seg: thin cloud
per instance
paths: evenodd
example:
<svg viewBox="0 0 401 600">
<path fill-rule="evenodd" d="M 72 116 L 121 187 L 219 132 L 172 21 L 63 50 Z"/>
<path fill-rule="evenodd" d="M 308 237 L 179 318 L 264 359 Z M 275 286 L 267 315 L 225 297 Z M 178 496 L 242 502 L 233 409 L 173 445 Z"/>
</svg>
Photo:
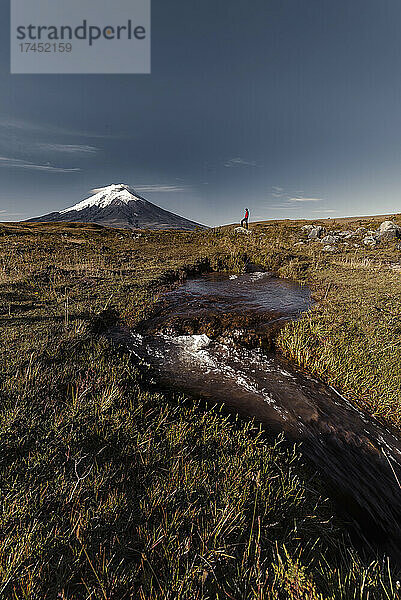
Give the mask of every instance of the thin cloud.
<svg viewBox="0 0 401 600">
<path fill-rule="evenodd" d="M 0 216 L 6 216 L 10 217 L 17 216 L 24 216 L 23 213 L 13 213 L 6 210 L 0 210 Z"/>
<path fill-rule="evenodd" d="M 257 163 L 254 161 L 249 161 L 244 159 L 240 157 L 236 157 L 230 159 L 225 162 L 224 166 L 227 168 L 242 167 L 242 166 L 249 167 L 256 167 Z"/>
<path fill-rule="evenodd" d="M 98 148 L 94 147 L 94 146 L 74 144 L 38 143 L 39 144 L 33 145 L 33 149 L 37 149 L 41 151 L 48 152 L 54 152 L 70 154 L 88 154 L 92 155 L 98 153 Z"/>
<path fill-rule="evenodd" d="M 292 203 L 296 203 L 315 202 L 321 202 L 322 200 L 321 198 L 307 197 L 293 197 L 288 199 L 288 202 Z"/>
<path fill-rule="evenodd" d="M 282 197 L 285 189 L 279 186 L 272 186 L 272 196 L 276 198 L 278 198 Z"/>
<path fill-rule="evenodd" d="M 78 168 L 70 168 L 56 167 L 49 164 L 38 164 L 26 161 L 19 159 L 8 157 L 4 157 L 0 156 L 0 167 L 7 168 L 14 168 L 46 172 L 61 173 L 78 172 L 82 170 Z"/>
<path fill-rule="evenodd" d="M 39 131 L 43 130 L 43 127 L 33 123 L 27 121 L 10 118 L 0 118 L 0 127 L 6 129 L 15 130 L 15 129 L 19 130 L 28 131 Z"/>
<path fill-rule="evenodd" d="M 304 192 L 299 190 L 295 191 L 286 191 L 283 187 L 279 186 L 271 186 L 271 196 L 274 198 L 281 199 L 285 202 L 290 204 L 294 203 L 313 202 L 318 202 L 322 201 L 322 198 L 313 197 L 309 196 L 305 196 Z"/>
<path fill-rule="evenodd" d="M 188 191 L 188 187 L 184 186 L 173 185 L 163 184 L 155 184 L 151 185 L 136 186 L 135 188 L 138 192 L 145 193 L 161 193 L 180 192 Z"/>
<path fill-rule="evenodd" d="M 8 117 L 0 118 L 0 128 L 7 130 L 11 132 L 17 131 L 27 133 L 41 133 L 47 135 L 58 135 L 72 136 L 84 138 L 103 139 L 121 139 L 128 136 L 125 134 L 117 134 L 93 132 L 78 130 L 67 129 L 53 125 L 44 125 L 25 120 Z"/>
<path fill-rule="evenodd" d="M 282 204 L 278 205 L 269 205 L 268 207 L 269 209 L 278 210 L 292 210 L 295 208 L 292 206 L 287 205 L 289 204 Z"/>
</svg>

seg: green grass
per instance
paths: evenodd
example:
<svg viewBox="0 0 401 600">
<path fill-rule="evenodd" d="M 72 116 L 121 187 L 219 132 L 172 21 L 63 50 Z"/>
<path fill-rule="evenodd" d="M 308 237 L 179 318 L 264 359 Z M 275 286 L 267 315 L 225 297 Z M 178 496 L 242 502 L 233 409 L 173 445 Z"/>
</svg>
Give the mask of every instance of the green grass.
<svg viewBox="0 0 401 600">
<path fill-rule="evenodd" d="M 314 291 L 318 304 L 298 322 L 290 324 L 281 333 L 277 342 L 278 346 L 285 355 L 305 368 L 341 390 L 355 403 L 382 420 L 399 427 L 401 422 L 401 279 L 399 274 L 382 265 L 360 263 L 337 260 L 335 264 L 327 265 L 321 270 L 316 270 L 312 277 Z"/>
<path fill-rule="evenodd" d="M 386 598 L 383 588 L 390 590 L 389 576 L 377 563 L 365 571 L 349 544 L 342 542 L 343 534 L 330 516 L 332 508 L 306 481 L 309 472 L 303 468 L 297 452 L 279 442 L 268 442 L 252 424 L 242 424 L 211 409 L 204 411 L 181 398 L 171 399 L 145 389 L 144 381 L 128 356 L 112 348 L 108 342 L 84 332 L 78 335 L 70 333 L 29 359 L 16 384 L 11 377 L 4 383 L 1 428 L 2 460 L 2 497 L 0 569 L 2 597 L 19 598 L 86 598 L 127 598 L 132 597 L 147 598 L 358 598 L 366 574 L 365 590 Z"/>
<path fill-rule="evenodd" d="M 302 463 L 299 451 L 278 440 L 270 440 L 252 424 L 223 416 L 217 409 L 201 407 L 184 397 L 160 394 L 150 375 L 139 370 L 131 356 L 100 336 L 107 325 L 120 321 L 131 326 L 145 316 L 167 285 L 203 269 L 240 270 L 248 258 L 261 262 L 280 274 L 310 280 L 321 303 L 298 323 L 282 332 L 278 345 L 289 355 L 350 393 L 355 402 L 367 402 L 363 390 L 374 390 L 369 408 L 377 412 L 382 388 L 388 390 L 385 418 L 395 421 L 397 389 L 389 384 L 397 371 L 394 350 L 381 343 L 383 332 L 393 344 L 397 323 L 393 295 L 398 292 L 398 279 L 389 271 L 382 272 L 383 280 L 345 255 L 327 258 L 314 248 L 292 249 L 299 230 L 290 226 L 260 227 L 250 239 L 238 239 L 229 232 L 185 233 L 142 232 L 142 236 L 90 226 L 4 226 L 0 240 L 0 320 L 2 332 L 0 430 L 0 472 L 2 508 L 0 518 L 0 597 L 10 599 L 183 599 L 380 599 L 397 597 L 397 575 L 388 562 L 362 560 L 353 547 L 344 524 L 333 516 L 334 508 L 322 495 L 323 486 Z M 388 380 L 375 376 L 370 366 L 380 360 L 376 370 L 388 368 Z M 367 308 L 377 303 L 380 318 L 372 317 Z M 380 256 L 396 256 L 396 249 L 387 248 Z M 370 336 L 369 352 L 359 355 Z M 326 342 L 326 355 L 318 347 Z M 347 385 L 342 381 L 351 368 Z"/>
</svg>

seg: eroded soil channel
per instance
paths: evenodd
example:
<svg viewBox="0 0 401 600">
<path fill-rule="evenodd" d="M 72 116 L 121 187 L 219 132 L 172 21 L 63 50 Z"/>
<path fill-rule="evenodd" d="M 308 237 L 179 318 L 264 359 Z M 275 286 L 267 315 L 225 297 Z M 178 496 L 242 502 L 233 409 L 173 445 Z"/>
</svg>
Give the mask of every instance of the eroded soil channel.
<svg viewBox="0 0 401 600">
<path fill-rule="evenodd" d="M 122 337 L 138 358 L 150 364 L 162 385 L 218 403 L 224 403 L 229 409 L 261 422 L 269 431 L 285 433 L 287 439 L 301 443 L 302 453 L 318 471 L 327 485 L 328 493 L 339 503 L 342 513 L 352 524 L 360 539 L 376 550 L 389 553 L 401 564 L 401 441 L 396 434 L 354 407 L 337 391 L 305 374 L 275 354 L 272 343 L 279 329 L 289 320 L 296 318 L 311 307 L 310 290 L 291 281 L 275 278 L 268 273 L 256 272 L 241 275 L 211 274 L 192 280 L 165 294 L 151 318 L 141 324 L 137 331 L 114 333 L 114 337 Z"/>
</svg>

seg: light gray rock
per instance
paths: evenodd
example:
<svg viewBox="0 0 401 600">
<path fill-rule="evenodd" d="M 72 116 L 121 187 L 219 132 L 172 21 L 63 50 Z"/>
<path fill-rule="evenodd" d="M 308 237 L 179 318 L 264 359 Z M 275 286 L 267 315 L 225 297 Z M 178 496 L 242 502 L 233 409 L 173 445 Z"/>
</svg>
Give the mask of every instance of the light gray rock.
<svg viewBox="0 0 401 600">
<path fill-rule="evenodd" d="M 295 242 L 294 247 L 302 246 L 305 245 L 305 242 L 301 241 L 296 243 Z"/>
<path fill-rule="evenodd" d="M 326 252 L 335 252 L 337 251 L 336 247 L 335 247 L 331 245 L 326 245 L 323 247 L 323 251 Z"/>
<path fill-rule="evenodd" d="M 380 240 L 385 241 L 393 240 L 401 236 L 401 228 L 392 221 L 386 221 L 382 222 L 379 228 L 378 233 Z"/>
<path fill-rule="evenodd" d="M 364 245 L 370 247 L 375 248 L 378 242 L 378 241 L 376 237 L 372 235 L 367 235 L 363 240 Z"/>
<path fill-rule="evenodd" d="M 239 234 L 243 234 L 248 235 L 252 233 L 251 230 L 241 227 L 237 227 L 234 229 L 234 233 Z"/>
<path fill-rule="evenodd" d="M 309 233 L 308 236 L 309 239 L 319 239 L 323 236 L 325 232 L 325 228 L 321 226 L 316 226 L 312 228 Z"/>
<path fill-rule="evenodd" d="M 309 233 L 315 226 L 311 224 L 308 224 L 301 227 L 301 231 L 305 233 L 309 234 Z"/>
<path fill-rule="evenodd" d="M 320 240 L 322 244 L 331 245 L 337 243 L 340 239 L 338 236 L 332 235 L 331 236 L 330 234 L 325 236 Z"/>
<path fill-rule="evenodd" d="M 355 234 L 361 234 L 366 232 L 366 228 L 364 227 L 360 227 L 356 229 Z"/>
</svg>

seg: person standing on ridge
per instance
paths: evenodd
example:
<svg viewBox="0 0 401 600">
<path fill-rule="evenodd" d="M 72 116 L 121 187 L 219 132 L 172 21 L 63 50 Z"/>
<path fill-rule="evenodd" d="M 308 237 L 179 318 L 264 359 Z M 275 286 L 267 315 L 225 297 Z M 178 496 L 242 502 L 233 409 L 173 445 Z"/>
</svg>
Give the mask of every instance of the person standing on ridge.
<svg viewBox="0 0 401 600">
<path fill-rule="evenodd" d="M 249 211 L 248 207 L 247 209 L 246 207 L 244 217 L 241 221 L 241 227 L 246 227 L 244 228 L 248 229 Z M 245 222 L 245 226 L 244 224 Z"/>
</svg>

